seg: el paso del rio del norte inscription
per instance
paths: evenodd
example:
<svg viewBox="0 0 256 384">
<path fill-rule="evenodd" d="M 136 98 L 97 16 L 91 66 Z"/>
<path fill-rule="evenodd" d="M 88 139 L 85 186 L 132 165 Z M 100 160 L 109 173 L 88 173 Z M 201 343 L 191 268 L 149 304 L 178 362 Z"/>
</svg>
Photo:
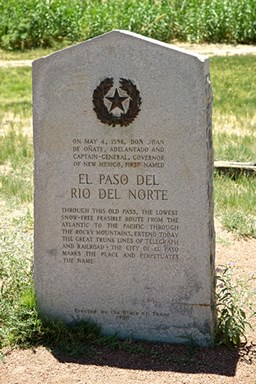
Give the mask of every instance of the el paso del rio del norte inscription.
<svg viewBox="0 0 256 384">
<path fill-rule="evenodd" d="M 154 169 L 164 167 L 164 161 L 165 143 L 163 139 L 159 140 L 153 139 L 145 141 L 141 139 L 131 139 L 127 141 L 123 139 L 110 139 L 108 144 L 107 140 L 88 139 L 74 139 L 72 143 L 72 165 L 77 172 L 74 172 L 74 183 L 71 187 L 69 193 L 70 201 L 75 203 L 61 208 L 60 216 L 63 263 L 68 264 L 78 263 L 85 265 L 96 265 L 98 260 L 103 258 L 114 259 L 125 258 L 131 260 L 151 260 L 155 262 L 167 262 L 179 260 L 179 218 L 177 209 L 138 208 L 112 208 L 105 202 L 118 201 L 123 202 L 125 207 L 127 202 L 140 201 L 145 200 L 149 202 L 154 200 L 164 202 L 169 200 L 169 191 L 161 186 L 161 178 Z M 97 172 L 91 171 L 92 167 L 103 168 Z M 95 200 L 99 202 L 94 208 Z M 79 208 L 74 206 L 79 202 Z"/>
</svg>

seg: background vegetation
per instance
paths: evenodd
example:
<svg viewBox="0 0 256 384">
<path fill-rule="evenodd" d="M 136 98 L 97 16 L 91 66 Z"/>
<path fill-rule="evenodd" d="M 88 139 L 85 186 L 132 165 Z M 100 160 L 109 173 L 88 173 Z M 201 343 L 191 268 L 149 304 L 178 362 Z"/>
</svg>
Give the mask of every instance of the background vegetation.
<svg viewBox="0 0 256 384">
<path fill-rule="evenodd" d="M 88 39 L 114 29 L 125 29 L 167 42 L 176 39 L 183 41 L 202 42 L 256 43 L 256 4 L 255 0 L 127 0 L 0 0 L 0 47 L 8 50 L 55 46 L 59 44 L 64 45 Z"/>
</svg>

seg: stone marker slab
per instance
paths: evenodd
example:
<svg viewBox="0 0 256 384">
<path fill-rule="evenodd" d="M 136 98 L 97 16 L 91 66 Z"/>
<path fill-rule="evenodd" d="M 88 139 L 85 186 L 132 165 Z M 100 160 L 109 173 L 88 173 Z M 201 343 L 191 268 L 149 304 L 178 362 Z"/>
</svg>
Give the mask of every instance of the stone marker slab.
<svg viewBox="0 0 256 384">
<path fill-rule="evenodd" d="M 214 326 L 214 312 L 212 308 L 214 293 L 214 239 L 212 187 L 213 155 L 211 136 L 211 89 L 208 58 L 126 31 L 113 31 L 94 39 L 33 61 L 33 110 L 35 165 L 35 289 L 41 314 L 69 322 L 85 319 L 90 319 L 100 324 L 104 333 L 147 340 L 182 343 L 192 338 L 201 345 L 207 345 L 211 342 Z"/>
</svg>

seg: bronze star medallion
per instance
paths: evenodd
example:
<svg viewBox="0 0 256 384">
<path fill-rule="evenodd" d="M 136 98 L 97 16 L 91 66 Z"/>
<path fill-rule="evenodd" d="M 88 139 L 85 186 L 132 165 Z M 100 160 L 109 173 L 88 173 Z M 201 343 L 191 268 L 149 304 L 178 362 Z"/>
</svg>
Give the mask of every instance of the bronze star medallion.
<svg viewBox="0 0 256 384">
<path fill-rule="evenodd" d="M 123 101 L 127 100 L 129 98 L 127 97 L 121 97 L 119 94 L 117 89 L 115 89 L 115 92 L 113 97 L 106 96 L 106 100 L 107 98 L 111 103 L 112 104 L 110 108 L 110 112 L 117 107 L 118 108 L 123 111 L 125 111 L 123 105 Z"/>
<path fill-rule="evenodd" d="M 99 120 L 104 124 L 115 127 L 116 125 L 127 126 L 132 123 L 137 116 L 140 110 L 141 100 L 140 93 L 134 83 L 130 79 L 120 78 L 119 81 L 119 87 L 114 87 L 114 78 L 104 78 L 93 92 L 93 98 L 94 110 Z"/>
</svg>

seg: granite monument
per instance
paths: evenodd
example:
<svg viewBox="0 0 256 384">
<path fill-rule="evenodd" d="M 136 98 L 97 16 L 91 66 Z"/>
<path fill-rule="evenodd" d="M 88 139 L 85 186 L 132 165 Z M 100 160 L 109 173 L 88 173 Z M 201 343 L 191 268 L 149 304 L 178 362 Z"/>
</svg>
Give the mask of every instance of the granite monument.
<svg viewBox="0 0 256 384">
<path fill-rule="evenodd" d="M 210 345 L 214 330 L 214 245 L 213 202 L 213 152 L 211 134 L 211 113 L 212 97 L 208 58 L 126 31 L 113 31 L 106 34 L 34 61 L 33 66 L 33 111 L 35 166 L 35 289 L 40 312 L 51 318 L 58 318 L 68 322 L 90 319 L 100 325 L 104 334 L 145 340 L 182 343 L 193 338 L 199 345 Z"/>
</svg>

